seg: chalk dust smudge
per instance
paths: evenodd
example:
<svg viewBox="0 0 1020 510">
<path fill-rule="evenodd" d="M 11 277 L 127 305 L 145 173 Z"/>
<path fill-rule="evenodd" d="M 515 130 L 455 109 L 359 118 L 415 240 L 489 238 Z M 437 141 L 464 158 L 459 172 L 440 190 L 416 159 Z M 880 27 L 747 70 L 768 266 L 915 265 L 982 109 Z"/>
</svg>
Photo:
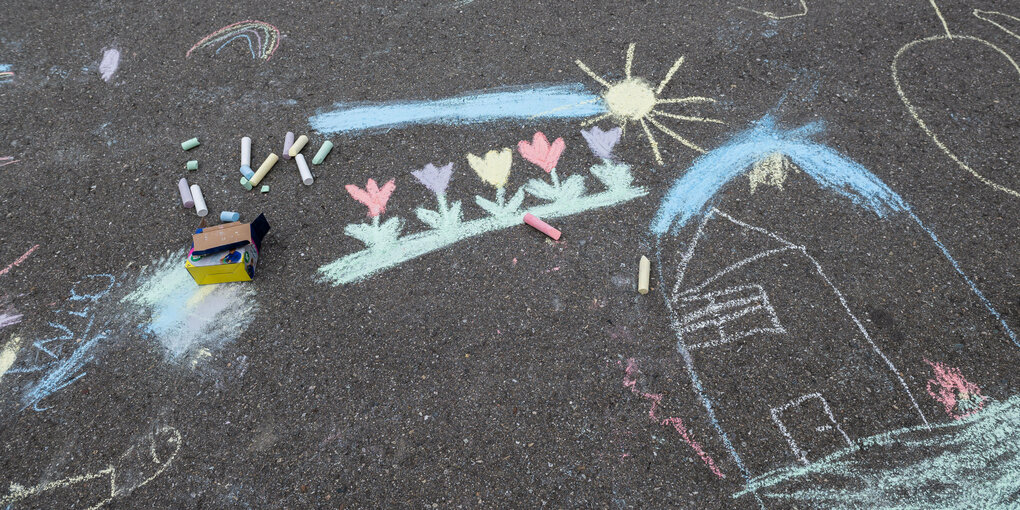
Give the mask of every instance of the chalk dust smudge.
<svg viewBox="0 0 1020 510">
<path fill-rule="evenodd" d="M 147 312 L 148 316 L 139 326 L 157 338 L 171 359 L 178 359 L 187 354 L 196 354 L 204 349 L 215 349 L 235 339 L 247 329 L 259 308 L 255 300 L 255 291 L 251 285 L 234 283 L 200 286 L 196 284 L 184 266 L 186 251 L 180 251 L 152 263 L 150 267 L 139 276 L 136 288 L 121 300 L 125 303 L 135 305 Z"/>
</svg>

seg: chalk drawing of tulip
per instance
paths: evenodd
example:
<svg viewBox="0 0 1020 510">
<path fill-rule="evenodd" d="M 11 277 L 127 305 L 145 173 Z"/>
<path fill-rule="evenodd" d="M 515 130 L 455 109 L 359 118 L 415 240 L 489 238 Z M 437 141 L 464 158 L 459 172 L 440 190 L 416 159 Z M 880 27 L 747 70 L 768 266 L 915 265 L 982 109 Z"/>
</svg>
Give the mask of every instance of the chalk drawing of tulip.
<svg viewBox="0 0 1020 510">
<path fill-rule="evenodd" d="M 934 362 L 924 359 L 932 368 L 936 377 L 927 381 L 926 389 L 930 396 L 942 403 L 947 414 L 956 420 L 960 420 L 981 410 L 984 406 L 987 398 L 982 395 L 979 387 L 966 379 L 958 368 L 948 366 L 940 362 Z"/>
<path fill-rule="evenodd" d="M 438 167 L 430 163 L 420 170 L 412 171 L 412 175 L 423 185 L 436 195 L 439 207 L 438 211 L 424 208 L 416 208 L 416 214 L 420 220 L 435 229 L 440 230 L 455 228 L 461 221 L 461 201 L 455 201 L 448 206 L 446 199 L 446 191 L 453 172 L 453 163 L 451 162 L 444 166 Z"/>
<path fill-rule="evenodd" d="M 561 184 L 556 170 L 556 166 L 565 148 L 565 143 L 562 138 L 558 138 L 550 144 L 545 134 L 539 131 L 534 134 L 531 142 L 523 140 L 518 143 L 518 150 L 525 159 L 533 163 L 550 175 L 551 184 L 539 179 L 531 179 L 525 186 L 526 191 L 532 195 L 547 201 L 570 200 L 583 195 L 585 190 L 582 176 L 571 176 Z"/>
<path fill-rule="evenodd" d="M 476 203 L 482 208 L 494 216 L 502 216 L 517 215 L 524 198 L 524 188 L 519 189 L 508 202 L 505 198 L 505 186 L 507 182 L 512 164 L 512 149 L 504 148 L 498 151 L 490 150 L 482 158 L 470 153 L 466 155 L 470 166 L 482 180 L 496 188 L 497 194 L 495 203 L 476 195 Z"/>
<path fill-rule="evenodd" d="M 623 132 L 620 127 L 615 127 L 605 132 L 597 126 L 593 126 L 590 130 L 580 132 L 587 142 L 590 149 L 595 156 L 605 160 L 615 160 L 612 152 L 615 146 L 619 141 Z"/>
<path fill-rule="evenodd" d="M 401 230 L 400 218 L 394 217 L 380 224 L 380 215 L 384 213 L 386 204 L 395 189 L 395 179 L 391 179 L 380 189 L 374 179 L 369 178 L 364 190 L 352 184 L 345 187 L 349 194 L 355 199 L 368 207 L 368 215 L 372 220 L 372 224 L 349 224 L 345 229 L 345 233 L 360 240 L 370 248 L 388 245 L 396 240 Z"/>
</svg>

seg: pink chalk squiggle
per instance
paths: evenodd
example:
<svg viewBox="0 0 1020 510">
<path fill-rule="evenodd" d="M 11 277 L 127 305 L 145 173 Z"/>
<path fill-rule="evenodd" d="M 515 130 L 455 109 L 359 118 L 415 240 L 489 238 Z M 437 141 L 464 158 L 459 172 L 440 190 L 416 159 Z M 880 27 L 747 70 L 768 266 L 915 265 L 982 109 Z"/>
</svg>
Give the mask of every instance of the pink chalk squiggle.
<svg viewBox="0 0 1020 510">
<path fill-rule="evenodd" d="M 660 394 L 642 392 L 637 389 L 635 376 L 638 372 L 634 358 L 629 358 L 627 362 L 623 383 L 632 393 L 652 402 L 649 412 L 649 417 L 661 426 L 672 427 L 703 461 L 713 474 L 721 479 L 725 477 L 712 458 L 697 441 L 690 437 L 689 431 L 685 427 L 681 418 L 677 417 L 671 417 L 660 419 L 657 414 L 657 409 L 664 395 Z"/>
<path fill-rule="evenodd" d="M 984 406 L 987 398 L 981 394 L 981 390 L 977 385 L 966 380 L 958 368 L 948 366 L 940 362 L 932 362 L 924 357 L 924 361 L 930 365 L 935 373 L 935 378 L 927 381 L 926 389 L 930 396 L 942 403 L 947 414 L 956 420 L 960 420 L 981 410 Z M 938 394 L 933 389 L 933 385 L 938 386 Z"/>
</svg>

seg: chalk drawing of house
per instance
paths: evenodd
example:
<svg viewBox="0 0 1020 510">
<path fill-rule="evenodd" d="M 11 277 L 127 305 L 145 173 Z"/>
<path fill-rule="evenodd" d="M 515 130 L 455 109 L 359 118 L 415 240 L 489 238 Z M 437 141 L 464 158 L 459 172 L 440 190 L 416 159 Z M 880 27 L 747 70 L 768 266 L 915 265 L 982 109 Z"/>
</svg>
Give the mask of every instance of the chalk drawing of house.
<svg viewBox="0 0 1020 510">
<path fill-rule="evenodd" d="M 925 232 L 992 317 L 1010 344 L 1020 350 L 1016 334 L 936 236 L 898 195 L 869 170 L 835 150 L 810 138 L 823 128 L 818 122 L 792 129 L 781 129 L 769 114 L 721 146 L 701 156 L 679 176 L 664 197 L 649 230 L 656 240 L 656 270 L 678 349 L 696 397 L 704 407 L 711 427 L 746 482 L 767 471 L 795 463 L 805 464 L 854 443 L 854 439 L 908 425 L 928 426 L 928 420 L 900 371 L 877 344 L 820 265 L 803 246 L 716 209 L 720 191 L 737 176 L 749 175 L 755 180 L 781 184 L 786 170 L 793 168 L 810 178 L 816 185 L 883 219 L 894 215 L 910 219 Z"/>
<path fill-rule="evenodd" d="M 760 473 L 798 462 L 805 464 L 853 444 L 848 429 L 865 438 L 903 425 L 928 423 L 893 364 L 878 347 L 816 260 L 804 248 L 760 227 L 749 225 L 714 207 L 702 216 L 691 239 L 676 246 L 676 267 L 663 270 L 676 336 L 691 358 L 706 396 L 714 402 L 714 416 L 732 442 L 741 445 L 743 465 L 751 472 Z"/>
</svg>

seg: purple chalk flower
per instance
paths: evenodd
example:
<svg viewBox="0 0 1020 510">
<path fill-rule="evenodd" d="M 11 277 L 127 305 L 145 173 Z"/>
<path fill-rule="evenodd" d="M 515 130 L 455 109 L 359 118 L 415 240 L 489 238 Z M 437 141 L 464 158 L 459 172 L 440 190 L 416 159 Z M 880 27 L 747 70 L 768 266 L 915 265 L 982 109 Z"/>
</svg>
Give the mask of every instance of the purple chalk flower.
<svg viewBox="0 0 1020 510">
<path fill-rule="evenodd" d="M 413 176 L 422 184 L 431 191 L 438 195 L 444 194 L 452 175 L 453 167 L 453 162 L 438 168 L 434 165 L 430 163 L 420 170 L 412 171 Z"/>
<path fill-rule="evenodd" d="M 597 126 L 593 126 L 590 130 L 586 131 L 582 130 L 581 133 L 587 142 L 594 155 L 604 159 L 613 159 L 612 151 L 615 145 L 619 142 L 622 131 L 620 127 L 613 128 L 607 131 L 603 131 Z"/>
</svg>

